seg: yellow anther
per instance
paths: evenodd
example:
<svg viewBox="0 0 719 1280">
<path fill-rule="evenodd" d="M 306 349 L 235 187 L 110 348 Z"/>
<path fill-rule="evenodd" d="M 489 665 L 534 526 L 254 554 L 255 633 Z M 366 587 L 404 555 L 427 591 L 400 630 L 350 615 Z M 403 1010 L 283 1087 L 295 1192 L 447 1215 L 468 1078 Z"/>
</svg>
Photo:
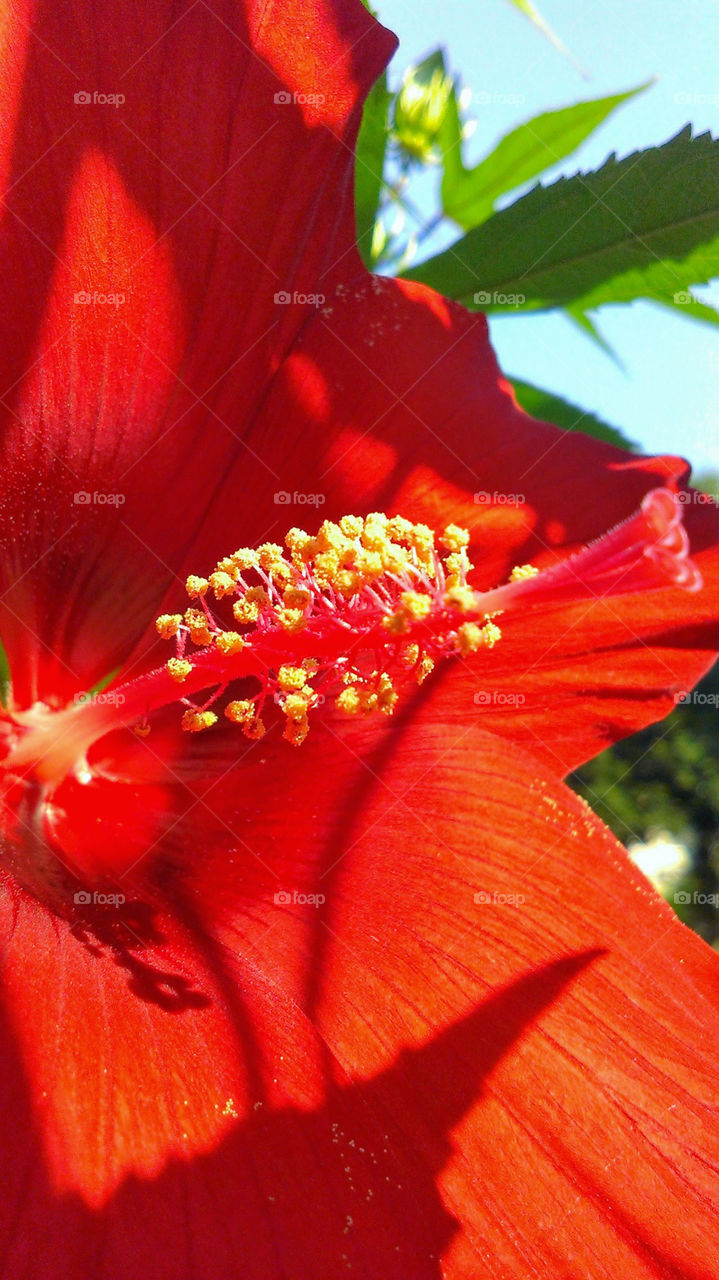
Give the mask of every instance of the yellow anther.
<svg viewBox="0 0 719 1280">
<path fill-rule="evenodd" d="M 355 564 L 356 571 L 365 582 L 371 582 L 382 576 L 384 571 L 382 551 L 386 543 L 383 533 L 381 539 L 377 539 L 378 549 L 374 550 L 365 550 L 357 553 Z M 364 531 L 367 532 L 367 526 Z"/>
<path fill-rule="evenodd" d="M 487 620 L 482 627 L 482 631 L 485 638 L 484 645 L 488 648 L 493 648 L 496 643 L 501 639 L 502 633 L 499 627 L 492 622 Z"/>
<path fill-rule="evenodd" d="M 393 634 L 401 635 L 407 632 L 413 622 L 427 618 L 431 612 L 433 605 L 430 597 L 419 592 L 413 591 L 407 591 L 402 594 L 399 607 L 390 615 L 384 618 L 382 624 L 384 629 Z"/>
<path fill-rule="evenodd" d="M 193 599 L 203 596 L 209 588 L 209 580 L 205 578 L 194 575 L 190 575 L 186 581 L 186 591 L 188 596 Z"/>
<path fill-rule="evenodd" d="M 233 604 L 233 615 L 236 621 L 241 624 L 249 624 L 258 621 L 261 606 L 269 603 L 269 598 L 264 588 L 260 587 L 250 587 L 244 595 Z"/>
<path fill-rule="evenodd" d="M 493 622 L 487 622 L 481 626 L 472 622 L 461 624 L 457 631 L 457 642 L 460 653 L 465 656 L 475 652 L 482 648 L 492 648 L 501 637 L 501 631 Z"/>
<path fill-rule="evenodd" d="M 315 549 L 315 539 L 303 530 L 297 527 L 293 527 L 288 532 L 285 538 L 285 545 L 298 563 L 306 563 L 311 559 Z"/>
<path fill-rule="evenodd" d="M 434 533 L 428 526 L 421 524 L 413 524 L 407 536 L 407 542 L 414 550 L 421 564 L 433 567 L 434 559 Z"/>
<path fill-rule="evenodd" d="M 454 524 L 450 524 L 445 529 L 439 540 L 441 544 L 451 552 L 455 552 L 467 547 L 470 540 L 470 535 L 467 530 Z"/>
<path fill-rule="evenodd" d="M 387 527 L 387 517 L 379 513 L 372 513 L 366 518 L 361 537 L 362 545 L 369 550 L 380 552 L 388 542 Z"/>
<path fill-rule="evenodd" d="M 260 611 L 259 604 L 244 597 L 234 602 L 232 609 L 235 621 L 241 624 L 250 624 L 258 621 Z"/>
<path fill-rule="evenodd" d="M 218 600 L 236 589 L 236 579 L 228 573 L 218 570 L 211 574 L 209 580 L 210 585 L 215 595 Z"/>
<path fill-rule="evenodd" d="M 298 720 L 288 719 L 283 732 L 283 739 L 294 745 L 299 746 L 304 742 L 309 732 L 309 724 L 306 717 Z"/>
<path fill-rule="evenodd" d="M 419 645 L 412 642 L 405 645 L 399 656 L 399 659 L 402 665 L 409 668 L 413 667 L 419 659 L 420 652 Z"/>
<path fill-rule="evenodd" d="M 335 704 L 338 709 L 348 714 L 357 714 L 361 709 L 361 700 L 357 688 L 353 685 L 349 685 L 339 694 L 335 700 Z"/>
<path fill-rule="evenodd" d="M 364 585 L 362 576 L 358 573 L 352 570 L 346 569 L 339 569 L 335 576 L 333 585 L 344 597 L 349 598 L 358 593 L 362 586 Z"/>
<path fill-rule="evenodd" d="M 222 558 L 218 563 L 215 572 L 225 574 L 229 576 L 236 582 L 238 578 L 238 567 L 233 556 Z"/>
<path fill-rule="evenodd" d="M 134 726 L 134 731 L 137 736 L 144 739 L 144 738 L 148 737 L 151 731 L 151 726 L 148 724 L 140 724 Z"/>
<path fill-rule="evenodd" d="M 217 722 L 217 715 L 210 711 L 196 711 L 189 709 L 183 715 L 181 721 L 181 726 L 184 731 L 189 732 L 199 732 L 209 728 Z"/>
<path fill-rule="evenodd" d="M 178 683 L 183 683 L 192 670 L 192 663 L 184 659 L 172 658 L 166 663 L 166 668 L 172 680 Z"/>
<path fill-rule="evenodd" d="M 401 635 L 407 632 L 410 626 L 410 617 L 405 609 L 399 608 L 382 620 L 382 627 L 388 632 L 393 635 Z"/>
<path fill-rule="evenodd" d="M 258 554 L 256 550 L 249 548 L 241 548 L 232 555 L 229 559 L 237 571 L 241 573 L 249 569 L 256 568 L 258 564 Z M 218 568 L 225 568 L 223 562 Z"/>
<path fill-rule="evenodd" d="M 315 659 L 309 658 L 303 659 L 301 664 L 302 668 L 308 675 L 312 676 L 316 674 L 319 669 L 319 664 Z"/>
<path fill-rule="evenodd" d="M 280 545 L 273 543 L 266 543 L 261 545 L 257 550 L 257 556 L 260 567 L 266 571 L 273 571 L 279 565 L 284 564 L 284 558 L 283 549 Z"/>
<path fill-rule="evenodd" d="M 401 605 L 407 612 L 412 619 L 424 619 L 432 612 L 432 601 L 430 597 L 421 593 L 413 591 L 407 591 L 402 594 L 401 599 Z"/>
<path fill-rule="evenodd" d="M 476 600 L 474 591 L 469 587 L 465 585 L 454 585 L 445 592 L 444 598 L 444 602 L 448 607 L 456 609 L 462 612 L 469 612 L 476 609 Z"/>
<path fill-rule="evenodd" d="M 393 687 L 391 679 L 387 673 L 383 673 L 380 677 L 376 695 L 377 701 L 377 705 L 382 712 L 387 715 L 391 715 L 398 700 L 398 696 Z"/>
<path fill-rule="evenodd" d="M 215 643 L 220 652 L 226 655 L 233 655 L 239 653 L 245 646 L 245 641 L 239 633 L 232 631 L 218 633 L 215 638 Z"/>
<path fill-rule="evenodd" d="M 260 605 L 265 605 L 269 603 L 269 597 L 267 592 L 263 586 L 255 586 L 247 589 L 244 598 L 251 603 L 256 603 Z"/>
<path fill-rule="evenodd" d="M 281 608 L 276 611 L 276 616 L 279 623 L 283 630 L 292 633 L 302 630 L 306 625 L 306 619 L 303 612 L 299 609 Z"/>
<path fill-rule="evenodd" d="M 301 667 L 297 667 L 286 665 L 280 667 L 277 674 L 278 683 L 281 690 L 288 692 L 300 690 L 305 686 L 307 672 Z"/>
<path fill-rule="evenodd" d="M 361 537 L 364 527 L 364 521 L 361 517 L 348 515 L 341 518 L 339 522 L 339 526 L 342 532 L 347 538 L 354 539 Z"/>
<path fill-rule="evenodd" d="M 231 722 L 239 724 L 245 724 L 251 721 L 255 718 L 255 703 L 250 700 L 238 700 L 229 702 L 224 710 L 224 714 Z"/>
<path fill-rule="evenodd" d="M 282 709 L 290 720 L 300 720 L 306 718 L 310 699 L 312 696 L 312 690 L 307 688 L 308 697 L 298 693 L 291 693 L 285 698 Z"/>
<path fill-rule="evenodd" d="M 380 553 L 382 561 L 383 571 L 398 574 L 406 571 L 411 562 L 408 551 L 395 543 L 388 541 Z"/>
<path fill-rule="evenodd" d="M 332 550 L 342 555 L 347 554 L 352 548 L 352 542 L 344 533 L 339 524 L 325 520 L 319 529 L 316 541 L 318 551 L 327 551 Z"/>
<path fill-rule="evenodd" d="M 290 608 L 305 609 L 311 598 L 311 593 L 309 589 L 303 586 L 293 585 L 288 585 L 283 592 L 283 603 L 286 607 Z"/>
<path fill-rule="evenodd" d="M 156 620 L 155 625 L 157 633 L 162 639 L 169 640 L 175 637 L 179 627 L 182 622 L 182 615 L 176 614 L 159 616 Z"/>
<path fill-rule="evenodd" d="M 431 673 L 435 666 L 435 662 L 428 655 L 424 655 L 419 663 L 417 671 L 417 682 L 421 685 Z"/>
<path fill-rule="evenodd" d="M 448 578 L 449 585 L 455 585 L 454 578 L 461 579 L 472 567 L 464 549 L 450 553 L 444 560 L 445 567 Z"/>
<path fill-rule="evenodd" d="M 199 646 L 205 646 L 211 643 L 213 633 L 209 627 L 206 614 L 202 610 L 188 609 L 184 616 L 185 623 L 189 630 L 191 639 L 193 643 Z"/>
<path fill-rule="evenodd" d="M 314 557 L 313 566 L 315 579 L 320 586 L 332 586 L 340 566 L 340 556 L 335 550 L 318 552 Z"/>
<path fill-rule="evenodd" d="M 513 582 L 534 577 L 540 572 L 535 566 L 528 564 L 514 566 L 509 576 L 509 581 Z"/>
<path fill-rule="evenodd" d="M 253 740 L 259 740 L 265 735 L 265 726 L 260 718 L 256 717 L 243 724 L 242 730 L 245 736 Z"/>
<path fill-rule="evenodd" d="M 390 537 L 398 541 L 409 544 L 409 540 L 413 527 L 411 522 L 403 517 L 399 516 L 395 516 L 390 519 L 387 524 L 387 531 Z"/>
</svg>

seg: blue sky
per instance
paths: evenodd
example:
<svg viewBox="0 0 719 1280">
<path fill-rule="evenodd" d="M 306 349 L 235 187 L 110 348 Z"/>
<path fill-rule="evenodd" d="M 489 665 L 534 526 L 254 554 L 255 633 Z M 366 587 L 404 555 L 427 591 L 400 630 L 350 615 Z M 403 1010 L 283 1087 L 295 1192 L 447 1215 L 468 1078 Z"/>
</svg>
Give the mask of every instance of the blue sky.
<svg viewBox="0 0 719 1280">
<path fill-rule="evenodd" d="M 397 81 L 405 65 L 441 43 L 445 46 L 452 71 L 476 93 L 489 94 L 491 104 L 470 106 L 478 127 L 465 149 L 465 161 L 476 162 L 507 131 L 544 110 L 626 89 L 657 75 L 658 83 L 615 113 L 580 150 L 550 173 L 556 175 L 599 166 L 612 150 L 622 155 L 642 147 L 665 142 L 690 121 L 698 132 L 719 132 L 719 2 L 706 0 L 537 0 L 540 11 L 586 72 L 586 79 L 505 0 L 372 0 L 382 21 L 400 37 L 400 49 L 389 74 Z M 554 391 L 595 412 L 650 451 L 683 453 L 698 470 L 719 469 L 719 327 L 706 326 L 642 302 L 626 307 L 604 308 L 594 315 L 605 337 L 622 357 L 623 371 L 559 315 L 493 319 L 490 327 L 503 369 Z M 719 284 L 701 293 L 719 307 Z M 502 98 L 514 99 L 522 94 L 522 105 L 501 105 Z"/>
</svg>

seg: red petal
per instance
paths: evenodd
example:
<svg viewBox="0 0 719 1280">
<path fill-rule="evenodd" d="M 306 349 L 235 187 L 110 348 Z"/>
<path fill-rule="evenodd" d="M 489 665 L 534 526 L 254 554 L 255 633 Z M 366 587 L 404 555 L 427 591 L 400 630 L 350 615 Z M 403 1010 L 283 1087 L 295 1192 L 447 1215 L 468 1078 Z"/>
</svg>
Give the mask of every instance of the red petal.
<svg viewBox="0 0 719 1280">
<path fill-rule="evenodd" d="M 6 956 L 7 1006 L 23 1067 L 5 1069 L 6 1131 L 24 1140 L 31 1117 L 40 1137 L 18 1191 L 2 1198 L 13 1225 L 8 1275 L 201 1278 L 240 1274 L 248 1280 L 331 1280 L 346 1267 L 376 1280 L 547 1275 L 710 1276 L 717 1181 L 716 957 L 672 915 L 585 807 L 534 758 L 472 729 L 463 735 L 418 718 L 359 761 L 363 732 L 347 740 L 317 729 L 299 752 L 270 736 L 195 810 L 193 854 L 184 828 L 185 867 L 163 875 L 182 929 L 161 911 L 135 912 L 129 944 L 98 907 L 85 945 L 29 904 L 22 906 Z M 279 888 L 327 895 L 322 906 L 273 900 Z M 332 752 L 332 803 L 326 790 Z"/>
<path fill-rule="evenodd" d="M 118 16 L 109 6 L 83 29 L 60 8 L 36 17 L 37 35 L 27 36 L 26 15 L 13 11 L 5 71 L 11 123 L 22 105 L 22 126 L 14 138 L 6 225 L 22 288 L 10 283 L 4 307 L 14 326 L 3 353 L 11 413 L 5 435 L 5 465 L 14 486 L 0 508 L 6 535 L 2 632 L 11 654 L 17 700 L 67 695 L 94 682 L 120 661 L 160 605 L 159 596 L 174 572 L 203 568 L 238 543 L 283 534 L 289 512 L 275 494 L 320 495 L 323 515 L 386 506 L 434 523 L 450 518 L 473 524 L 481 553 L 480 582 L 494 586 L 514 562 L 588 540 L 631 513 L 647 488 L 684 472 L 678 459 L 640 461 L 571 433 L 532 423 L 511 404 L 499 380 L 483 322 L 416 286 L 367 279 L 352 248 L 351 154 L 332 131 L 352 139 L 359 99 L 390 47 L 359 5 L 325 2 L 318 12 L 285 0 L 270 23 L 250 6 L 247 30 L 276 78 L 231 33 L 241 14 L 190 6 L 169 25 L 161 11 Z M 696 631 L 713 607 L 706 592 L 696 608 L 683 599 L 677 621 L 662 606 L 662 629 L 629 619 L 635 637 L 621 655 L 628 689 L 605 697 L 615 650 L 628 638 L 624 620 L 606 641 L 609 652 L 589 706 L 574 683 L 562 720 L 546 713 L 546 689 L 540 680 L 532 727 L 567 766 L 663 712 L 667 688 L 693 684 L 718 644 L 714 626 Z M 133 289 L 119 307 L 70 303 L 74 283 L 107 289 L 132 266 Z M 275 271 L 288 284 L 328 295 L 323 313 L 274 306 Z M 122 107 L 71 102 L 80 82 L 114 93 L 120 80 L 128 91 Z M 716 520 L 697 509 L 698 538 L 710 544 L 704 579 L 715 582 Z M 295 92 L 324 92 L 324 104 L 274 104 L 278 83 Z M 73 503 L 77 491 L 125 499 L 121 507 Z M 546 675 L 552 681 L 574 656 L 555 645 Z M 328 174 L 321 191 L 303 179 L 308 169 Z M 212 190 L 205 203 L 194 202 L 186 187 Z M 24 349 L 40 360 L 23 379 Z M 146 663 L 149 633 L 131 658 Z M 286 156 L 302 157 L 288 183 Z M 509 506 L 504 499 L 520 489 L 525 502 Z M 293 38 L 309 22 L 311 40 Z M 636 699 L 637 682 L 650 696 Z"/>
<path fill-rule="evenodd" d="M 0 148 L 6 174 L 0 390 L 5 405 L 1 461 L 8 486 L 0 503 L 3 598 L 2 632 L 12 656 L 16 691 L 23 704 L 43 694 L 66 694 L 94 682 L 127 654 L 204 515 L 215 485 L 237 455 L 274 480 L 273 463 L 254 454 L 241 442 L 285 353 L 306 320 L 306 306 L 276 304 L 277 291 L 315 292 L 323 273 L 349 245 L 337 245 L 336 230 L 351 193 L 352 150 L 362 98 L 393 48 L 393 41 L 359 4 L 326 0 L 315 6 L 294 0 L 177 4 L 163 2 L 120 9 L 108 0 L 80 10 L 26 2 L 1 8 L 3 123 Z M 121 104 L 86 98 L 124 95 Z"/>
</svg>

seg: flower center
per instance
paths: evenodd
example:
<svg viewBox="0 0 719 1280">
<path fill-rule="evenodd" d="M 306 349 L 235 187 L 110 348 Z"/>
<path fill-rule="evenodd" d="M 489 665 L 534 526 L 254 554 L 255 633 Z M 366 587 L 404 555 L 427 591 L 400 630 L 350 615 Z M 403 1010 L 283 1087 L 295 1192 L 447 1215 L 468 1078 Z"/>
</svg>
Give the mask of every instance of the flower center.
<svg viewBox="0 0 719 1280">
<path fill-rule="evenodd" d="M 691 591 L 701 588 L 701 576 L 689 556 L 680 503 L 668 489 L 648 493 L 635 515 L 590 546 L 540 573 L 532 566 L 517 566 L 506 585 L 481 593 L 469 587 L 468 531 L 450 524 L 437 539 L 427 526 L 380 514 L 324 522 L 316 536 L 293 527 L 284 543 L 241 549 L 221 561 L 207 578 L 192 576 L 186 581 L 190 605 L 183 614 L 161 615 L 156 624 L 159 636 L 174 643 L 174 655 L 160 668 L 116 688 L 112 694 L 54 713 L 37 709 L 13 717 L 4 765 L 7 772 L 32 775 L 50 788 L 72 772 L 79 781 L 88 780 L 87 750 L 111 729 L 132 725 L 141 736 L 150 732 L 152 712 L 177 701 L 182 705 L 181 726 L 190 734 L 210 729 L 222 714 L 251 739 L 264 735 L 263 711 L 269 698 L 285 715 L 284 737 L 295 746 L 303 742 L 309 730 L 311 712 L 328 700 L 349 715 L 392 712 L 405 685 L 422 682 L 438 662 L 491 649 L 502 637 L 495 618 L 516 609 L 675 585 Z M 224 697 L 229 687 L 250 677 L 254 690 L 247 697 Z"/>
</svg>

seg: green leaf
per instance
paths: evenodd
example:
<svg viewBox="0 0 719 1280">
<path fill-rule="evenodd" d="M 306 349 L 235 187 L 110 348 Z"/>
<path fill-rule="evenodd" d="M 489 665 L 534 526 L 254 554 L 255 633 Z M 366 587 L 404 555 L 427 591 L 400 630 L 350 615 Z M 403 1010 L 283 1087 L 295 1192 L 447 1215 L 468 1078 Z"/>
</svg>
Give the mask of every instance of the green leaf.
<svg viewBox="0 0 719 1280">
<path fill-rule="evenodd" d="M 472 169 L 465 169 L 461 157 L 461 127 L 454 97 L 448 108 L 440 135 L 445 164 L 442 194 L 444 212 L 467 231 L 490 217 L 499 197 L 529 181 L 574 151 L 618 107 L 647 88 L 652 81 L 648 81 L 635 89 L 544 113 L 523 124 L 506 135 L 489 155 Z"/>
<path fill-rule="evenodd" d="M 585 74 L 572 54 L 551 29 L 534 4 L 531 0 L 508 0 L 511 4 L 528 18 L 539 31 L 553 44 L 555 48 L 572 62 L 583 75 Z"/>
<path fill-rule="evenodd" d="M 387 89 L 387 76 L 384 72 L 371 89 L 365 104 L 356 150 L 355 179 L 355 212 L 358 247 L 366 266 L 372 266 L 372 236 L 379 206 L 388 133 L 388 112 L 393 96 Z"/>
<path fill-rule="evenodd" d="M 510 378 L 518 403 L 527 412 L 536 418 L 551 422 L 565 430 L 577 431 L 628 450 L 635 450 L 637 446 L 626 438 L 619 430 L 607 424 L 588 411 L 584 410 L 554 394 L 518 379 Z"/>
<path fill-rule="evenodd" d="M 660 305 L 668 306 L 671 310 L 678 311 L 686 318 L 715 325 L 719 324 L 719 311 L 713 306 L 703 302 L 696 298 L 689 290 L 684 293 L 675 295 L 671 300 L 660 299 L 656 300 Z"/>
<path fill-rule="evenodd" d="M 665 145 L 637 152 L 619 161 L 614 155 L 597 171 L 562 179 L 548 187 L 539 186 L 471 232 L 446 251 L 406 273 L 408 279 L 421 280 L 450 297 L 489 311 L 573 306 L 584 312 L 605 303 L 629 302 L 642 297 L 668 302 L 695 283 L 705 283 L 719 273 L 719 142 L 707 134 L 692 138 L 690 126 Z"/>
<path fill-rule="evenodd" d="M 621 369 L 625 369 L 623 362 L 604 336 L 591 316 L 578 307 L 569 306 L 565 313 L 570 322 L 588 338 Z"/>
</svg>

